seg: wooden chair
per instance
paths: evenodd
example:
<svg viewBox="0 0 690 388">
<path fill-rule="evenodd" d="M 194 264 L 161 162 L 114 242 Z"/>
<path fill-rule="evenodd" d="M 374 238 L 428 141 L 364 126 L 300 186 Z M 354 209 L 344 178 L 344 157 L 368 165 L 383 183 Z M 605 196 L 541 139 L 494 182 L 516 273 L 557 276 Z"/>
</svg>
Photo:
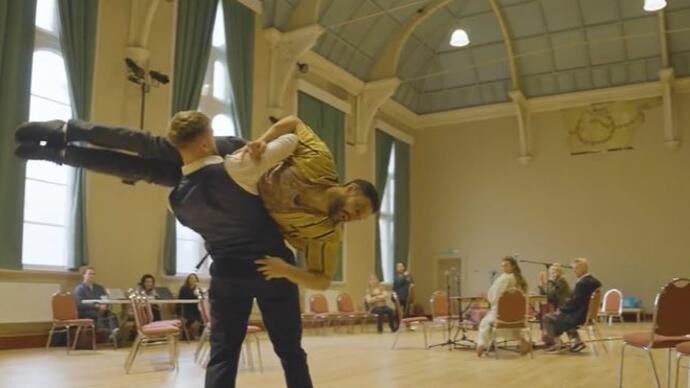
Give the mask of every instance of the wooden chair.
<svg viewBox="0 0 690 388">
<path fill-rule="evenodd" d="M 51 297 L 53 320 L 46 345 L 49 349 L 54 332 L 64 332 L 66 335 L 66 350 L 69 355 L 70 348 L 74 350 L 80 335 L 82 328 L 86 330 L 90 329 L 92 333 L 92 346 L 94 351 L 96 348 L 96 338 L 95 323 L 93 319 L 84 318 L 82 319 L 78 318 L 76 303 L 73 296 L 68 292 L 56 292 Z M 74 342 L 70 346 L 70 329 L 76 327 Z"/>
<path fill-rule="evenodd" d="M 501 294 L 497 302 L 496 318 L 492 325 L 491 341 L 495 350 L 495 355 L 498 359 L 498 346 L 496 345 L 497 331 L 502 329 L 507 330 L 518 330 L 522 332 L 526 332 L 530 346 L 529 347 L 530 356 L 533 358 L 533 350 L 531 345 L 532 341 L 531 330 L 528 320 L 529 319 L 527 298 L 521 290 L 516 288 L 510 288 Z M 519 339 L 521 341 L 522 335 Z"/>
<path fill-rule="evenodd" d="M 170 362 L 172 369 L 177 369 L 178 363 L 177 338 L 181 330 L 179 326 L 168 323 L 166 324 L 162 321 L 152 322 L 152 316 L 150 306 L 146 297 L 133 293 L 130 297 L 137 330 L 137 336 L 125 361 L 125 367 L 126 373 L 129 373 L 136 357 L 142 347 L 167 345 L 168 349 Z"/>
<path fill-rule="evenodd" d="M 598 355 L 598 347 L 600 344 L 606 354 L 609 351 L 603 342 L 604 340 L 599 329 L 598 324 L 599 308 L 602 299 L 601 290 L 597 289 L 591 295 L 586 319 L 584 323 L 577 328 L 580 329 L 585 330 L 589 338 L 586 342 L 592 343 L 592 347 L 594 355 Z"/>
<path fill-rule="evenodd" d="M 623 388 L 623 373 L 625 350 L 628 345 L 645 351 L 649 359 L 654 378 L 657 388 L 662 388 L 651 349 L 668 349 L 668 356 L 667 385 L 670 386 L 671 380 L 671 355 L 672 349 L 683 342 L 687 342 L 690 335 L 690 279 L 684 278 L 675 278 L 665 285 L 655 299 L 652 329 L 648 332 L 629 333 L 623 336 L 623 344 L 621 352 L 621 361 L 619 373 L 619 387 Z"/>
<path fill-rule="evenodd" d="M 609 327 L 613 322 L 613 318 L 617 318 L 622 324 L 623 320 L 622 314 L 623 312 L 623 296 L 622 292 L 617 289 L 611 289 L 606 292 L 603 297 L 603 302 L 601 306 L 598 316 L 603 319 L 608 320 Z"/>
<path fill-rule="evenodd" d="M 414 326 L 420 326 L 422 327 L 424 342 L 424 349 L 428 348 L 428 341 L 427 330 L 426 326 L 429 321 L 428 317 L 424 316 L 417 316 L 403 317 L 403 311 L 398 298 L 394 291 L 392 294 L 393 303 L 394 302 L 400 325 L 396 333 L 394 341 L 392 345 L 392 349 L 395 349 L 403 326 L 410 328 Z"/>
</svg>

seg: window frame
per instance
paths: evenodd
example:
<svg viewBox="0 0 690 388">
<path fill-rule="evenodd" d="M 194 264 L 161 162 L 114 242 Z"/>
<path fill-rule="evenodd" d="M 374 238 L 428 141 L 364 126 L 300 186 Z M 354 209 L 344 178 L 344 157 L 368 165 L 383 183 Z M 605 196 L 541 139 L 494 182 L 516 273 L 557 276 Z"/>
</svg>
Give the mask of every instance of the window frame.
<svg viewBox="0 0 690 388">
<path fill-rule="evenodd" d="M 59 33 L 59 20 L 57 0 L 54 0 L 55 4 L 53 18 L 53 25 L 57 31 L 52 32 L 36 25 L 36 21 L 34 21 L 34 30 L 35 38 L 32 56 L 40 51 L 44 51 L 52 53 L 61 57 L 64 63 L 65 59 L 62 50 Z M 62 265 L 36 264 L 26 263 L 22 252 L 22 269 L 29 271 L 62 273 L 69 272 L 69 267 L 66 263 Z M 24 180 L 25 186 L 27 181 L 32 181 L 54 185 L 63 187 L 68 194 L 73 180 L 68 180 L 65 184 L 47 181 L 40 179 L 27 177 L 25 171 Z M 22 227 L 23 231 L 26 224 L 60 227 L 65 231 L 65 237 L 67 234 L 68 222 L 63 225 L 58 225 L 44 222 L 28 221 L 23 217 L 22 220 Z M 60 101 L 56 101 L 46 97 L 37 95 L 30 91 L 30 97 L 36 97 L 62 105 L 65 104 Z M 68 106 L 72 110 L 71 91 L 67 90 L 70 100 Z M 22 233 L 22 245 L 26 236 Z M 32 63 L 32 79 L 33 77 L 33 66 L 36 65 Z M 26 202 L 23 205 L 25 213 Z M 26 199 L 26 190 L 24 194 L 24 199 Z M 67 168 L 65 165 L 60 168 Z"/>
<path fill-rule="evenodd" d="M 216 19 L 223 21 L 223 44 L 219 46 L 215 46 L 211 43 L 208 61 L 205 72 L 198 110 L 208 115 L 212 121 L 218 115 L 226 115 L 232 119 L 233 112 L 231 87 L 229 79 L 229 70 L 227 60 L 227 45 L 225 41 L 225 30 L 224 17 L 222 3 L 218 2 Z M 179 271 L 180 265 L 185 259 L 181 260 L 179 247 L 181 241 L 188 242 L 192 242 L 200 244 L 199 255 L 194 260 L 198 261 L 207 253 L 204 244 L 203 238 L 197 234 L 194 238 L 180 237 L 179 229 L 181 225 L 179 221 L 175 220 L 176 224 L 176 266 L 177 270 L 175 275 L 165 275 L 166 277 L 175 279 L 184 278 L 190 274 L 194 273 L 201 279 L 210 279 L 209 268 L 210 270 L 210 258 L 198 272 L 183 272 Z M 221 66 L 225 68 L 225 74 L 226 102 L 214 96 L 215 70 L 215 62 L 220 62 Z M 237 135 L 237 129 L 233 126 L 233 136 Z M 215 24 L 213 29 L 218 28 L 218 24 Z M 186 258 L 187 261 L 192 258 Z"/>
</svg>

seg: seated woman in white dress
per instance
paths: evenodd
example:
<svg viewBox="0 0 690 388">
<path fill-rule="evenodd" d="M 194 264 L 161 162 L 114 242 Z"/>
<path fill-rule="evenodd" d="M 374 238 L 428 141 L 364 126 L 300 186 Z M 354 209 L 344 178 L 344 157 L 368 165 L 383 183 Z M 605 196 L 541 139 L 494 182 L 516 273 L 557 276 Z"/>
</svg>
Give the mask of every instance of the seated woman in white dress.
<svg viewBox="0 0 690 388">
<path fill-rule="evenodd" d="M 528 287 L 526 282 L 522 275 L 521 270 L 516 260 L 512 257 L 504 257 L 501 262 L 501 269 L 503 273 L 494 281 L 487 294 L 487 298 L 491 306 L 489 313 L 484 317 L 480 323 L 476 350 L 479 358 L 486 352 L 491 340 L 491 336 L 492 326 L 496 319 L 497 313 L 497 306 L 498 300 L 502 293 L 508 289 L 514 287 L 520 289 L 526 293 Z M 519 330 L 505 330 L 506 337 L 520 337 Z M 529 345 L 525 338 L 521 338 L 523 352 L 527 351 Z"/>
</svg>

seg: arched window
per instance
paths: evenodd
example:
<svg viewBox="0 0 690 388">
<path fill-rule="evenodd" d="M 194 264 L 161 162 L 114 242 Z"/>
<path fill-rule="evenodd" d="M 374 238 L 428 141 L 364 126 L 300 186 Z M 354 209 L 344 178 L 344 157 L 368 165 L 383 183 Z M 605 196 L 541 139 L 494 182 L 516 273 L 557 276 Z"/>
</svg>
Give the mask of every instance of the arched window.
<svg viewBox="0 0 690 388">
<path fill-rule="evenodd" d="M 231 115 L 231 98 L 228 66 L 226 52 L 224 19 L 222 7 L 222 2 L 219 2 L 212 34 L 212 45 L 200 100 L 199 109 L 211 118 L 215 136 L 233 136 L 237 134 Z M 206 252 L 201 236 L 177 222 L 176 230 L 177 234 L 177 273 L 182 274 L 195 272 L 195 267 Z M 200 273 L 208 273 L 208 266 L 211 261 L 206 261 L 205 266 L 201 269 Z"/>
<path fill-rule="evenodd" d="M 66 249 L 67 235 L 66 231 L 68 202 L 68 194 L 70 186 L 71 168 L 41 161 L 31 161 L 27 163 L 25 187 L 22 261 L 25 266 L 67 267 Z M 36 14 L 36 36 L 31 79 L 30 121 L 38 121 L 58 119 L 67 120 L 71 117 L 71 104 L 65 64 L 61 52 L 58 34 L 59 21 L 56 0 L 38 0 Z"/>
</svg>

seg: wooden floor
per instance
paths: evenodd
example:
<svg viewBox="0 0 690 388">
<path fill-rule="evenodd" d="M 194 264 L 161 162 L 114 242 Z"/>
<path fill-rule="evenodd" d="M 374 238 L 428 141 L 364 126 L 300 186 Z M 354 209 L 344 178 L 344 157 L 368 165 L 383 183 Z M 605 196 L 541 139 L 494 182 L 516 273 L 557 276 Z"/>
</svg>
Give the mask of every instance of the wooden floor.
<svg viewBox="0 0 690 388">
<path fill-rule="evenodd" d="M 324 334 L 306 333 L 304 341 L 315 386 L 320 387 L 366 388 L 407 387 L 479 387 L 483 388 L 504 387 L 526 387 L 535 388 L 576 387 L 607 388 L 616 387 L 621 346 L 619 341 L 609 342 L 609 354 L 594 356 L 587 350 L 580 354 L 550 355 L 537 351 L 534 359 L 502 351 L 501 359 L 485 358 L 479 359 L 473 352 L 464 350 L 422 349 L 421 332 L 405 332 L 400 336 L 400 349 L 390 350 L 393 337 L 390 333 L 379 335 L 371 332 L 362 334 L 358 330 L 356 334 Z M 137 359 L 131 375 L 125 375 L 122 365 L 128 350 L 103 349 L 96 352 L 80 351 L 67 356 L 62 348 L 0 351 L 0 387 L 192 387 L 202 387 L 204 371 L 192 362 L 194 344 L 181 343 L 180 367 L 178 372 L 167 370 L 165 348 L 148 349 Z M 265 373 L 241 370 L 238 380 L 238 387 L 283 387 L 284 382 L 280 365 L 267 340 L 262 343 Z M 625 387 L 653 387 L 648 361 L 642 351 L 631 349 L 626 358 Z M 602 327 L 605 336 L 619 336 L 626 332 L 648 329 L 648 324 L 625 323 Z M 655 355 L 663 380 L 666 375 L 666 352 L 658 351 Z M 433 332 L 431 342 L 441 341 L 441 332 Z M 682 385 L 688 380 L 683 376 Z"/>
</svg>

